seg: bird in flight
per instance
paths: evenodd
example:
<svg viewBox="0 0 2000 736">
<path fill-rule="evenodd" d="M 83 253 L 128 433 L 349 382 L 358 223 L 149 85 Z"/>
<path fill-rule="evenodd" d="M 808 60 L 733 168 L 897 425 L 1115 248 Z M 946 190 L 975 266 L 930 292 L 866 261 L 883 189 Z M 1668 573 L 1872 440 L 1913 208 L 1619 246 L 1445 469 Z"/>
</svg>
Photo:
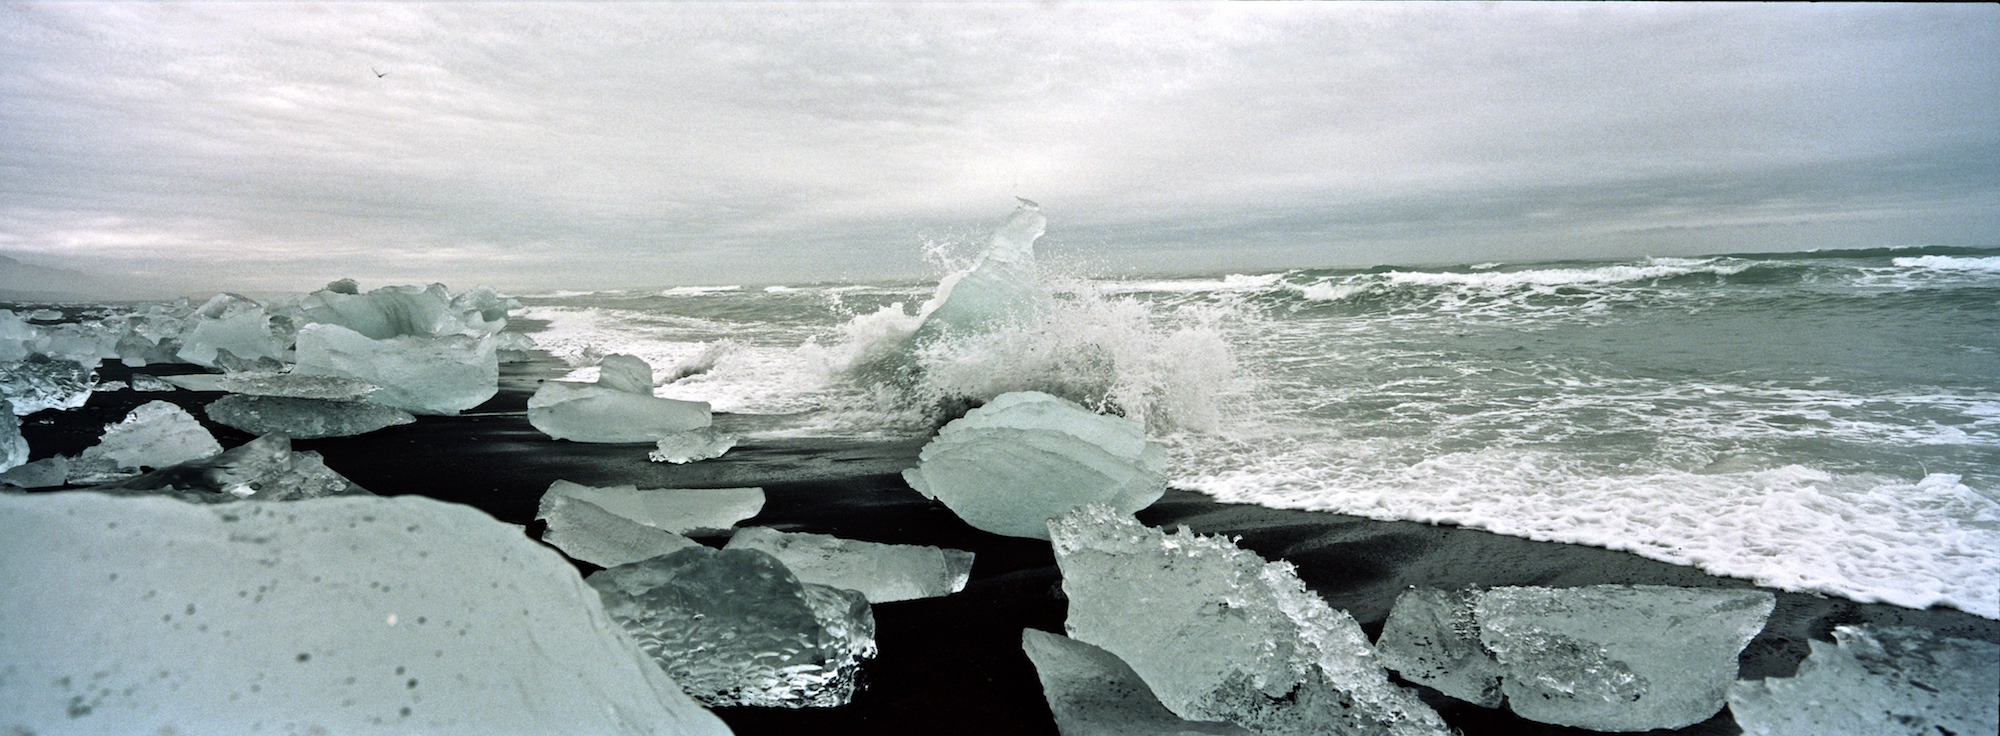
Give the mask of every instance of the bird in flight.
<svg viewBox="0 0 2000 736">
<path fill-rule="evenodd" d="M 371 72 L 373 72 L 377 78 L 381 78 L 386 77 L 386 73 L 375 69 L 376 68 L 371 67 Z"/>
</svg>

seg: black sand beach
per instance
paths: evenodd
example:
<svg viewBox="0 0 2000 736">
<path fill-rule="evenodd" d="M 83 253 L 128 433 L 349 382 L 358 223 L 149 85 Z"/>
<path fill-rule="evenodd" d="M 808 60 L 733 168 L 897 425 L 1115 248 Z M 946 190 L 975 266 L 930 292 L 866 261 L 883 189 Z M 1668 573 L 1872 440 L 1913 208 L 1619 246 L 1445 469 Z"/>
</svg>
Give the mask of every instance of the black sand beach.
<svg viewBox="0 0 2000 736">
<path fill-rule="evenodd" d="M 875 605 L 880 657 L 866 666 L 867 688 L 844 708 L 798 710 L 729 708 L 716 711 L 738 734 L 853 733 L 894 734 L 1055 734 L 1033 667 L 1019 649 L 1022 627 L 1061 632 L 1066 609 L 1053 556 L 1045 542 L 995 536 L 974 529 L 905 486 L 898 473 L 912 464 L 922 442 L 751 441 L 714 460 L 679 466 L 648 462 L 646 446 L 581 444 L 551 440 L 529 426 L 521 412 L 538 381 L 560 374 L 559 363 L 504 365 L 501 394 L 462 417 L 432 417 L 360 437 L 295 442 L 296 449 L 321 452 L 328 466 L 380 495 L 418 494 L 475 506 L 503 521 L 531 526 L 539 496 L 557 479 L 592 485 L 633 484 L 643 488 L 760 486 L 768 497 L 762 513 L 743 524 L 828 534 L 869 541 L 943 546 L 973 551 L 978 556 L 968 588 L 951 597 Z M 1610 583 L 1750 588 L 1749 583 L 1603 549 L 1531 541 L 1467 529 L 1217 503 L 1198 493 L 1172 491 L 1138 517 L 1147 524 L 1241 537 L 1240 546 L 1295 563 L 1306 584 L 1376 634 L 1396 596 L 1408 586 L 1584 585 Z M 1741 677 L 1789 676 L 1807 652 L 1808 639 L 1828 640 L 1835 625 L 1865 622 L 1917 626 L 1958 637 L 2000 642 L 2000 623 L 1951 610 L 1920 611 L 1779 591 L 1777 611 L 1741 657 Z M 35 458 L 75 453 L 95 443 L 102 426 L 147 400 L 171 400 L 202 419 L 227 448 L 252 437 L 207 421 L 201 407 L 221 394 L 193 392 L 139 393 L 130 390 L 95 394 L 85 408 L 27 416 L 22 426 Z M 1589 733 L 1524 721 L 1506 713 L 1460 703 L 1422 691 L 1451 725 L 1469 735 Z M 1672 734 L 1739 734 L 1727 711 L 1708 721 Z M 113 363 L 99 370 L 104 380 L 125 380 L 131 371 Z M 726 431 L 748 419 L 719 414 L 716 425 Z M 139 369 L 157 375 L 192 371 L 183 365 Z"/>
</svg>

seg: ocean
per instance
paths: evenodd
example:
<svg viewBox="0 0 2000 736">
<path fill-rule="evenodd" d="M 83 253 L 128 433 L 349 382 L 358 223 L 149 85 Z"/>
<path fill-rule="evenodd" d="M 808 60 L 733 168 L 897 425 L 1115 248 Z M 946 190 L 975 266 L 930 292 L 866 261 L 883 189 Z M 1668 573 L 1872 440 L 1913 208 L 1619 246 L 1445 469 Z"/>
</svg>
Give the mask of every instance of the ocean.
<svg viewBox="0 0 2000 736">
<path fill-rule="evenodd" d="M 922 437 L 961 406 L 1013 390 L 1042 390 L 1141 421 L 1171 450 L 1170 485 L 1226 501 L 1471 527 L 1525 538 L 1611 548 L 1778 588 L 1921 608 L 1941 604 L 2000 619 L 2000 249 L 1917 248 L 1588 261 L 1298 270 L 1169 278 L 1095 278 L 1045 267 L 1033 276 L 1049 300 L 1028 318 L 924 346 L 911 369 L 883 370 L 885 357 L 905 348 L 941 281 L 675 288 L 663 291 L 561 292 L 518 296 L 533 339 L 590 379 L 602 354 L 637 354 L 667 380 L 657 395 L 711 402 L 720 428 L 750 439 Z M 949 285 L 976 261 L 939 257 L 938 274 Z"/>
</svg>

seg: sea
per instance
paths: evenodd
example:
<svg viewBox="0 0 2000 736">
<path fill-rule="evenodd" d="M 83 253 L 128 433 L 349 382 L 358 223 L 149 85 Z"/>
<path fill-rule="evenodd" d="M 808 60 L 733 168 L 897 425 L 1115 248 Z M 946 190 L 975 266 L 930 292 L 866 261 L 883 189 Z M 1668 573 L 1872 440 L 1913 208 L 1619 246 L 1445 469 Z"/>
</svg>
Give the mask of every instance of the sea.
<svg viewBox="0 0 2000 736">
<path fill-rule="evenodd" d="M 1471 527 L 1532 539 L 1611 548 L 1774 587 L 1919 608 L 1941 605 L 2000 619 L 2000 249 L 1902 248 L 1631 259 L 1297 270 L 1159 278 L 1103 277 L 1048 266 L 1032 272 L 1044 304 L 993 328 L 913 347 L 910 335 L 980 256 L 938 257 L 937 279 L 868 283 L 682 287 L 663 290 L 518 294 L 532 338 L 588 380 L 603 354 L 635 354 L 657 368 L 660 396 L 710 402 L 720 427 L 749 442 L 780 439 L 920 439 L 964 407 L 1011 390 L 1041 390 L 1138 421 L 1171 452 L 1170 485 L 1228 502 Z M 883 371 L 885 356 L 901 355 L 903 368 Z"/>
</svg>

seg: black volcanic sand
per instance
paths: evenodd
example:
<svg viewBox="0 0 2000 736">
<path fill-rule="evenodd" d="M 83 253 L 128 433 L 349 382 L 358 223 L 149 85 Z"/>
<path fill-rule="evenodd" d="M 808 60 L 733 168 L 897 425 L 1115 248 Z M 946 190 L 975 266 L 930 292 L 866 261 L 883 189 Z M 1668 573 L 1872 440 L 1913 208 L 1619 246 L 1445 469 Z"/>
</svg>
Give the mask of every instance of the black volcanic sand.
<svg viewBox="0 0 2000 736">
<path fill-rule="evenodd" d="M 1020 649 L 1021 628 L 1061 632 L 1066 609 L 1051 549 L 1045 542 L 996 536 L 969 527 L 944 508 L 909 490 L 898 473 L 913 464 L 922 442 L 769 441 L 741 444 L 722 458 L 680 466 L 648 462 L 649 445 L 591 445 L 551 440 L 529 426 L 521 412 L 538 381 L 561 372 L 553 361 L 503 366 L 501 395 L 460 417 L 429 417 L 360 437 L 294 442 L 297 449 L 321 452 L 328 466 L 380 495 L 418 494 L 474 506 L 539 534 L 533 518 L 539 497 L 558 478 L 588 485 L 636 485 L 643 488 L 762 487 L 768 500 L 761 514 L 743 523 L 878 542 L 932 545 L 974 551 L 977 561 L 967 588 L 951 597 L 874 605 L 881 656 L 865 666 L 866 689 L 845 707 L 801 710 L 726 708 L 715 710 L 738 734 L 856 733 L 887 734 L 1056 734 L 1032 666 Z M 1296 564 L 1305 583 L 1376 636 L 1396 596 L 1409 586 L 1457 587 L 1515 585 L 1651 584 L 1712 587 L 1753 587 L 1748 583 L 1606 549 L 1525 540 L 1469 529 L 1219 503 L 1192 492 L 1173 491 L 1137 516 L 1150 525 L 1238 537 L 1242 547 Z M 1777 611 L 1741 657 L 1741 677 L 1791 676 L 1812 639 L 1828 640 L 1835 625 L 1869 623 L 1920 626 L 1951 636 L 2000 642 L 2000 623 L 1945 608 L 1923 611 L 1779 591 Z M 84 408 L 26 416 L 22 426 L 35 458 L 78 452 L 95 443 L 102 427 L 146 400 L 167 400 L 191 410 L 229 448 L 253 438 L 208 421 L 201 408 L 222 394 L 200 392 L 140 393 L 129 390 L 96 394 Z M 1478 708 L 1417 688 L 1451 725 L 1469 735 L 1591 733 L 1524 721 L 1505 711 Z M 1705 723 L 1667 734 L 1740 734 L 1726 710 Z M 131 371 L 112 362 L 99 370 L 105 380 L 126 380 Z M 743 428 L 755 418 L 717 415 L 719 429 Z M 140 371 L 162 375 L 197 371 L 187 366 L 153 366 Z"/>
</svg>

